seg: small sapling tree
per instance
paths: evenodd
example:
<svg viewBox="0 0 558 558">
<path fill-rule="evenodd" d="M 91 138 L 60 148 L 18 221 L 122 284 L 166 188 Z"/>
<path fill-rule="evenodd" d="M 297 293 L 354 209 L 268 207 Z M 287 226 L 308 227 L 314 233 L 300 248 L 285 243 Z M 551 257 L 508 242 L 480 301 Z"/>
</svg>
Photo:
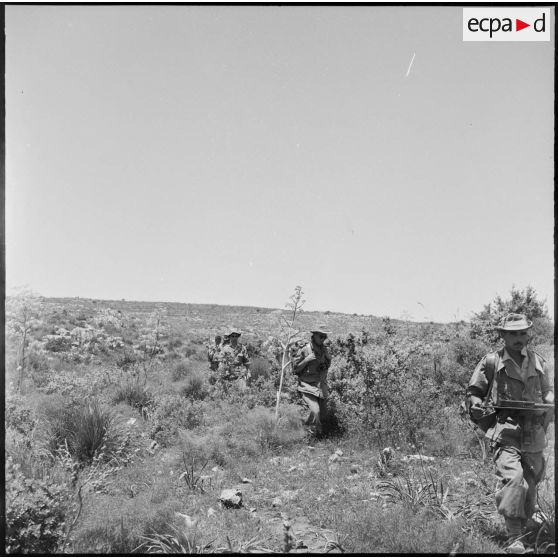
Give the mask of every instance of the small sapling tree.
<svg viewBox="0 0 558 558">
<path fill-rule="evenodd" d="M 279 387 L 277 393 L 277 399 L 275 413 L 275 420 L 277 423 L 278 417 L 280 400 L 285 370 L 291 365 L 290 352 L 290 347 L 294 339 L 299 332 L 295 327 L 295 322 L 298 314 L 302 311 L 302 307 L 306 301 L 302 299 L 303 292 L 301 286 L 296 286 L 293 295 L 291 295 L 289 302 L 286 303 L 286 307 L 289 311 L 289 320 L 282 314 L 280 318 L 281 322 L 281 339 L 279 339 L 282 350 L 281 366 Z"/>
<path fill-rule="evenodd" d="M 166 308 L 162 306 L 158 306 L 156 310 L 149 316 L 146 327 L 141 330 L 141 334 L 139 342 L 134 348 L 138 358 L 136 363 L 143 374 L 143 379 L 145 383 L 154 365 L 163 353 L 164 349 L 162 345 L 162 340 L 168 336 L 169 327 L 166 321 Z"/>
<path fill-rule="evenodd" d="M 7 298 L 6 309 L 6 333 L 8 337 L 15 341 L 17 350 L 16 367 L 18 373 L 16 389 L 20 392 L 25 371 L 28 359 L 27 350 L 30 340 L 30 333 L 40 325 L 41 300 L 39 296 L 26 288 L 20 288 L 14 295 Z"/>
</svg>

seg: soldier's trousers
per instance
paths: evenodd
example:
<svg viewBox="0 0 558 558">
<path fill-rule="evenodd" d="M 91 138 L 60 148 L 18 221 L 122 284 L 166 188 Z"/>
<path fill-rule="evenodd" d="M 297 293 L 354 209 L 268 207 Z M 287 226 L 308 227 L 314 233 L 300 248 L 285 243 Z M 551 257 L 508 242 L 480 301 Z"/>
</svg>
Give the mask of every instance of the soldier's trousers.
<svg viewBox="0 0 558 558">
<path fill-rule="evenodd" d="M 326 399 L 304 392 L 300 392 L 304 402 L 308 408 L 309 414 L 305 422 L 310 433 L 314 435 L 322 433 L 322 419 L 325 415 L 327 407 L 326 404 Z"/>
<path fill-rule="evenodd" d="M 498 512 L 507 518 L 528 520 L 534 512 L 536 503 L 536 488 L 543 476 L 545 461 L 542 452 L 531 453 L 523 452 L 512 446 L 501 446 L 496 449 L 494 456 L 497 477 L 499 478 L 499 486 L 495 496 Z"/>
</svg>

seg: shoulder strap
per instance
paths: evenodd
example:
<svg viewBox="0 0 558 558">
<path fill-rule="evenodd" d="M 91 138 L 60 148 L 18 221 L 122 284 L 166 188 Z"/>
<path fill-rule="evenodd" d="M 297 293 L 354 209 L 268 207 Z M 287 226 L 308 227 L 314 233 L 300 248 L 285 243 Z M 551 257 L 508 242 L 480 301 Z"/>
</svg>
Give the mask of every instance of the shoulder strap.
<svg viewBox="0 0 558 558">
<path fill-rule="evenodd" d="M 528 354 L 530 359 L 531 357 L 536 362 L 535 358 L 538 358 L 541 362 L 543 369 L 543 373 L 544 375 L 544 370 L 545 360 L 543 357 L 533 350 L 529 349 L 527 349 Z M 541 378 L 542 374 L 537 370 L 537 377 L 539 382 L 539 386 L 542 392 L 542 383 Z"/>
<path fill-rule="evenodd" d="M 489 385 L 486 396 L 484 400 L 484 407 L 486 408 L 491 395 L 492 389 L 494 382 L 496 374 L 496 362 L 498 354 L 497 352 L 492 352 L 487 355 L 485 359 L 485 365 L 484 369 L 485 375 L 488 381 L 489 381 Z"/>
</svg>

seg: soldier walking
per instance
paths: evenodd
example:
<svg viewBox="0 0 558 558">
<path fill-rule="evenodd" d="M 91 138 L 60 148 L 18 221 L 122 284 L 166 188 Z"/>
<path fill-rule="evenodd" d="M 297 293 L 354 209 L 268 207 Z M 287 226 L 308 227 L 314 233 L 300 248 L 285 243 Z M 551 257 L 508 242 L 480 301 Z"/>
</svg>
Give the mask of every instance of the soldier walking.
<svg viewBox="0 0 558 558">
<path fill-rule="evenodd" d="M 293 369 L 298 378 L 298 391 L 309 411 L 309 414 L 305 422 L 311 437 L 321 436 L 323 430 L 322 423 L 327 411 L 326 403 L 328 396 L 327 374 L 331 363 L 331 358 L 324 343 L 330 333 L 321 327 L 317 327 L 311 331 L 311 340 L 300 349 L 293 359 Z"/>
<path fill-rule="evenodd" d="M 228 343 L 223 345 L 219 356 L 219 364 L 218 368 L 221 380 L 228 382 L 236 381 L 240 388 L 245 389 L 250 379 L 249 367 L 250 363 L 246 347 L 238 341 L 242 333 L 235 329 L 231 329 L 227 335 Z"/>
<path fill-rule="evenodd" d="M 222 336 L 217 334 L 214 338 L 214 344 L 209 344 L 207 353 L 211 371 L 217 371 L 219 363 L 219 354 L 221 350 L 222 346 Z"/>
<path fill-rule="evenodd" d="M 530 337 L 531 322 L 523 314 L 507 314 L 496 328 L 504 342 L 504 347 L 496 352 L 485 355 L 476 367 L 467 389 L 467 402 L 471 418 L 476 422 L 486 415 L 486 407 L 493 404 L 495 412 L 493 423 L 488 425 L 485 436 L 490 440 L 499 484 L 496 494 L 496 504 L 499 513 L 504 516 L 509 541 L 508 552 L 514 554 L 522 554 L 526 552 L 522 538 L 528 521 L 535 511 L 537 487 L 544 474 L 545 462 L 543 451 L 547 444 L 546 430 L 553 416 L 554 409 L 536 405 L 554 403 L 554 392 L 545 362 L 542 357 L 527 347 Z"/>
</svg>

